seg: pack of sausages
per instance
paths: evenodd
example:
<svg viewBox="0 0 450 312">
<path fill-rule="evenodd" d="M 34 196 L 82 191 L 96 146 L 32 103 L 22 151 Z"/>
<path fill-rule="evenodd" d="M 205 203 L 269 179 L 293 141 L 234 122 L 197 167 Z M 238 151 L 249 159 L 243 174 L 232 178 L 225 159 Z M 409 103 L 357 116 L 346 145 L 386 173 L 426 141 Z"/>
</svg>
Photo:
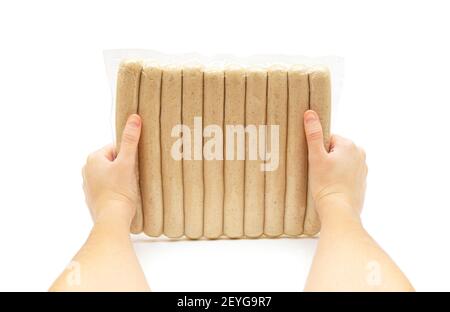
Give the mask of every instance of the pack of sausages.
<svg viewBox="0 0 450 312">
<path fill-rule="evenodd" d="M 324 145 L 328 149 L 330 133 L 332 98 L 330 66 L 296 61 L 258 60 L 253 62 L 224 59 L 219 56 L 212 60 L 190 57 L 178 58 L 167 55 L 155 57 L 134 53 L 123 54 L 112 51 L 117 66 L 109 68 L 114 90 L 114 121 L 116 148 L 120 153 L 120 140 L 128 115 L 136 113 L 142 117 L 142 130 L 138 148 L 137 177 L 139 181 L 141 202 L 132 223 L 131 233 L 143 233 L 151 237 L 201 239 L 283 237 L 306 237 L 318 235 L 320 224 L 308 186 L 308 153 L 303 124 L 303 113 L 310 108 L 318 113 L 324 130 Z"/>
</svg>

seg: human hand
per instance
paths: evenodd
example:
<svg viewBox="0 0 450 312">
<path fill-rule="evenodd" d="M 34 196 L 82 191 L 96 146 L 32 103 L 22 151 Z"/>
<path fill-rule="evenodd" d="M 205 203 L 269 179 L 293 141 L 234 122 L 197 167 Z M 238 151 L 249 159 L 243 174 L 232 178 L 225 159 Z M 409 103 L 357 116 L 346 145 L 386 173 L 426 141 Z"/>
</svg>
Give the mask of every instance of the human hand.
<svg viewBox="0 0 450 312">
<path fill-rule="evenodd" d="M 118 225 L 124 225 L 128 231 L 135 213 L 139 197 L 139 192 L 136 168 L 137 149 L 141 130 L 141 120 L 139 116 L 135 114 L 129 117 L 123 132 L 120 151 L 117 156 L 114 148 L 111 144 L 89 155 L 83 170 L 83 187 L 87 204 L 90 210 L 94 223 L 107 222 L 112 222 Z"/>
<path fill-rule="evenodd" d="M 365 154 L 364 150 L 358 147 L 351 141 L 336 135 L 331 136 L 330 141 L 330 151 L 327 152 L 323 143 L 323 134 L 322 129 L 318 115 L 314 111 L 308 110 L 304 115 L 305 132 L 308 144 L 309 170 L 309 183 L 316 210 L 322 222 L 327 216 L 342 213 L 358 220 L 363 204 L 366 185 L 367 167 L 365 160 Z"/>
</svg>

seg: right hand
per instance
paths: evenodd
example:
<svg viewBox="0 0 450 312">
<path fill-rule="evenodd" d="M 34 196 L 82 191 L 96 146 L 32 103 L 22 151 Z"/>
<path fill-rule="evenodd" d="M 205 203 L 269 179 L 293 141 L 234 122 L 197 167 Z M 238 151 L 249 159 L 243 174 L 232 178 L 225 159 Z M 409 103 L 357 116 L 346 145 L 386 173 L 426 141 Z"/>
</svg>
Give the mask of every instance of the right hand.
<svg viewBox="0 0 450 312">
<path fill-rule="evenodd" d="M 366 185 L 367 167 L 365 160 L 365 154 L 364 150 L 358 147 L 351 141 L 336 135 L 331 136 L 330 141 L 330 152 L 326 151 L 323 141 L 323 133 L 321 124 L 318 116 L 314 111 L 308 110 L 304 115 L 305 132 L 308 145 L 309 171 L 309 183 L 316 210 L 321 220 L 329 214 L 339 213 L 343 212 L 359 219 L 363 204 Z"/>
</svg>

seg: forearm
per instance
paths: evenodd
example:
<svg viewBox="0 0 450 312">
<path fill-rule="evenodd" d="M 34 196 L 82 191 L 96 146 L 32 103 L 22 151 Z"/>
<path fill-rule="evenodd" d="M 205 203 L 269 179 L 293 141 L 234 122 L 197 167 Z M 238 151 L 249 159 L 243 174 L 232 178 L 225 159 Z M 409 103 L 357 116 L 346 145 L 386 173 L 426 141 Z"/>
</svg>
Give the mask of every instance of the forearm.
<svg viewBox="0 0 450 312">
<path fill-rule="evenodd" d="M 334 203 L 334 207 L 324 207 L 323 211 L 327 212 L 322 219 L 322 228 L 316 253 L 306 285 L 304 290 L 313 291 L 409 291 L 413 290 L 412 286 L 397 266 L 364 229 L 358 217 L 349 214 L 347 209 L 335 206 L 344 204 Z"/>
<path fill-rule="evenodd" d="M 59 276 L 50 289 L 52 291 L 148 291 L 149 288 L 144 275 L 134 251 L 128 232 L 130 227 L 119 220 L 104 220 L 95 224 L 86 242 L 63 273 Z"/>
</svg>

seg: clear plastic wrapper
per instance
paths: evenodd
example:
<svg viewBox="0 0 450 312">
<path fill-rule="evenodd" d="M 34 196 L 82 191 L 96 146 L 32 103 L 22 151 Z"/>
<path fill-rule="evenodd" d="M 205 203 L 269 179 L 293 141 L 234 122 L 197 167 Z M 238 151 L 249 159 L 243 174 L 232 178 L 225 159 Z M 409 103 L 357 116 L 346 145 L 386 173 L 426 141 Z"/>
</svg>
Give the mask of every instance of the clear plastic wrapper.
<svg viewBox="0 0 450 312">
<path fill-rule="evenodd" d="M 104 53 L 106 66 L 112 92 L 112 126 L 114 139 L 119 150 L 121 131 L 129 114 L 138 113 L 143 120 L 137 167 L 142 203 L 133 221 L 131 232 L 137 234 L 142 232 L 152 237 L 188 238 L 193 239 L 280 237 L 286 236 L 297 237 L 318 235 L 320 224 L 308 190 L 307 149 L 303 126 L 303 112 L 312 108 L 318 113 L 324 128 L 324 144 L 328 147 L 331 125 L 335 123 L 338 112 L 337 106 L 342 86 L 343 60 L 338 57 L 312 57 L 277 55 L 256 55 L 245 57 L 226 55 L 207 56 L 196 54 L 171 55 L 148 50 L 109 50 Z"/>
</svg>

